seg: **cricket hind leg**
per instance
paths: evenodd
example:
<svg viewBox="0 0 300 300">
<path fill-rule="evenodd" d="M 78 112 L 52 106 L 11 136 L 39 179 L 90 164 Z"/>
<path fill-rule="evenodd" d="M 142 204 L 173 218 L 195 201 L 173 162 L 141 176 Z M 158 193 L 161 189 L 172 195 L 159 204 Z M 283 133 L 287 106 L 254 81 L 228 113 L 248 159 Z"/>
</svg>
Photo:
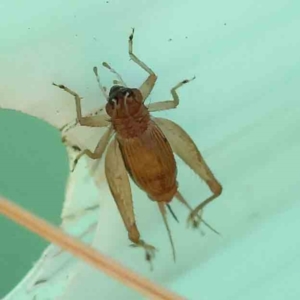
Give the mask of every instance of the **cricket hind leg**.
<svg viewBox="0 0 300 300">
<path fill-rule="evenodd" d="M 125 227 L 128 233 L 128 237 L 131 242 L 133 242 L 133 247 L 139 247 L 145 250 L 146 259 L 150 264 L 154 258 L 156 250 L 153 246 L 148 244 L 141 239 L 139 231 L 137 227 L 134 212 L 132 196 L 129 178 L 117 140 L 113 139 L 109 145 L 107 151 L 105 161 L 105 173 L 108 184 L 112 195 L 122 219 Z"/>
<path fill-rule="evenodd" d="M 220 196 L 222 192 L 222 187 L 217 180 L 213 177 L 211 179 L 207 180 L 205 180 L 208 186 L 213 194 L 197 206 L 193 210 L 190 214 L 187 221 L 192 222 L 193 218 L 201 211 L 202 211 L 205 206 L 216 199 L 216 198 Z"/>
<path fill-rule="evenodd" d="M 192 77 L 194 78 L 184 80 L 180 82 L 171 89 L 171 94 L 173 98 L 173 100 L 171 100 L 156 102 L 149 104 L 148 108 L 150 112 L 154 112 L 159 111 L 173 109 L 177 107 L 179 103 L 179 97 L 176 90 L 195 79 L 195 77 Z"/>
<path fill-rule="evenodd" d="M 210 229 L 217 234 L 219 235 L 221 234 L 210 225 L 202 218 L 202 211 L 201 209 L 196 212 L 193 209 L 181 194 L 178 190 L 175 196 L 175 198 L 186 207 L 189 209 L 190 213 L 189 217 L 187 221 L 188 225 L 192 225 L 192 228 L 199 228 L 200 224 L 202 223 L 204 224 Z M 200 211 L 200 216 L 199 214 Z"/>
<path fill-rule="evenodd" d="M 205 206 L 213 201 L 221 195 L 222 191 L 222 187 L 213 175 L 212 173 L 206 164 L 204 160 L 202 162 L 202 166 L 197 170 L 193 169 L 199 176 L 201 178 L 204 180 L 213 194 L 198 205 L 196 208 L 192 209 L 188 217 L 188 223 L 193 225 L 196 224 L 198 227 L 197 222 L 194 224 L 195 220 L 200 211 L 202 215 L 202 213 Z M 210 226 L 201 218 L 201 222 L 202 222 L 212 230 L 218 234 L 220 234 Z M 190 167 L 192 166 L 190 165 L 186 162 Z M 206 178 L 208 174 L 209 178 Z M 203 168 L 203 170 L 200 169 Z"/>
<path fill-rule="evenodd" d="M 196 207 L 191 213 L 188 220 L 192 223 L 196 215 L 208 204 L 214 200 L 221 195 L 222 191 L 222 186 L 215 177 L 202 156 L 196 145 L 189 135 L 177 124 L 170 120 L 162 118 L 153 118 L 163 132 L 170 144 L 175 154 L 182 159 L 184 163 L 188 166 L 203 180 L 204 180 L 213 194 Z"/>
<path fill-rule="evenodd" d="M 143 98 L 143 102 L 145 102 L 145 101 L 150 94 L 154 86 L 157 79 L 157 75 L 143 62 L 133 53 L 133 45 L 134 29 L 132 29 L 132 33 L 129 37 L 129 50 L 128 50 L 130 58 L 138 65 L 148 73 L 149 75 L 147 79 L 144 82 L 139 88 L 142 94 Z"/>
<path fill-rule="evenodd" d="M 141 239 L 140 240 L 140 235 L 136 225 L 135 223 L 131 228 L 127 228 L 129 241 L 130 240 L 134 243 L 129 246 L 133 247 L 138 248 L 136 247 L 143 248 L 145 252 L 145 260 L 150 263 L 151 269 L 152 270 L 153 269 L 152 262 L 155 257 L 155 254 L 157 250 L 155 247 L 147 243 Z"/>
</svg>

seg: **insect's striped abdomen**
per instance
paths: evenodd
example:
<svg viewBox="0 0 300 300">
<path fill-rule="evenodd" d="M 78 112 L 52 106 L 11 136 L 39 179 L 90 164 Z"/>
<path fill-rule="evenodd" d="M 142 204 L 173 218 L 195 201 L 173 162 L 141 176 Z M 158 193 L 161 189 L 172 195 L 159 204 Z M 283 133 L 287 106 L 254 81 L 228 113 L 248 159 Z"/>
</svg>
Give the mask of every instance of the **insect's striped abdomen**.
<svg viewBox="0 0 300 300">
<path fill-rule="evenodd" d="M 117 136 L 122 154 L 127 170 L 137 185 L 146 192 L 151 199 L 157 201 L 170 202 L 177 191 L 177 184 L 176 180 L 177 170 L 173 152 L 167 139 L 157 125 L 152 121 L 150 121 L 147 130 L 137 137 L 131 138 L 123 138 L 117 134 Z"/>
</svg>

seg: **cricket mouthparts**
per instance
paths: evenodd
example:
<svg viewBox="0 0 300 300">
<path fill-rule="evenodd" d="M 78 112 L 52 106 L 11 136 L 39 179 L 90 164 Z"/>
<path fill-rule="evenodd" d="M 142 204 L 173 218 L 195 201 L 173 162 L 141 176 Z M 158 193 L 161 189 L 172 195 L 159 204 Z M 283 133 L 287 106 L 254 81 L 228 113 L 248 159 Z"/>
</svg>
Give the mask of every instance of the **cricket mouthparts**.
<svg viewBox="0 0 300 300">
<path fill-rule="evenodd" d="M 130 96 L 132 94 L 132 90 L 129 88 L 123 86 L 117 85 L 113 85 L 110 90 L 109 95 L 108 101 L 110 101 L 114 99 L 123 98 L 126 94 L 127 92 Z"/>
</svg>

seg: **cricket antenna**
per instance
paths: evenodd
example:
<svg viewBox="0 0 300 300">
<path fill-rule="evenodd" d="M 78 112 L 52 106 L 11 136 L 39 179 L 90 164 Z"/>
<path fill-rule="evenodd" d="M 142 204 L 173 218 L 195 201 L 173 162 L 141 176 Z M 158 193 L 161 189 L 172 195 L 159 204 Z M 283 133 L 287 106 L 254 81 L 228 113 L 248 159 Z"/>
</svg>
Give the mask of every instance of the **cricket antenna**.
<svg viewBox="0 0 300 300">
<path fill-rule="evenodd" d="M 99 87 L 102 93 L 106 99 L 107 100 L 108 100 L 108 96 L 106 92 L 106 89 L 102 85 L 100 81 L 99 75 L 98 74 L 98 70 L 96 66 L 93 69 L 93 71 L 96 77 L 98 84 Z"/>
<path fill-rule="evenodd" d="M 172 249 L 173 257 L 175 263 L 176 260 L 176 253 L 172 237 L 170 228 L 169 227 L 167 220 L 165 207 L 165 203 L 161 202 L 158 202 L 158 204 L 161 214 L 163 218 L 164 223 L 167 230 L 168 234 Z"/>
<path fill-rule="evenodd" d="M 114 74 L 117 76 L 118 80 L 118 82 L 122 84 L 124 87 L 128 87 L 127 86 L 120 74 L 111 67 L 107 62 L 103 62 L 102 65 L 109 70 Z"/>
</svg>

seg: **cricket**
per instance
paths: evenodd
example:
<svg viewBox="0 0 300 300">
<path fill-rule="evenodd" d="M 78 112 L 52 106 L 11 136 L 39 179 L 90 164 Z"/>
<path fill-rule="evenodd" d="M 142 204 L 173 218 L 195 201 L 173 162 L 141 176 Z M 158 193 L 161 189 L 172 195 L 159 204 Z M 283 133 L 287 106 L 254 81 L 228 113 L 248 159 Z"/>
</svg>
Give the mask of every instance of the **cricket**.
<svg viewBox="0 0 300 300">
<path fill-rule="evenodd" d="M 129 58 L 148 73 L 148 77 L 139 88 L 131 88 L 126 85 L 119 73 L 104 61 L 103 66 L 115 74 L 118 80 L 114 80 L 114 84 L 107 94 L 107 90 L 101 83 L 97 67 L 93 69 L 100 89 L 107 102 L 104 109 L 100 108 L 97 112 L 82 117 L 81 102 L 82 97 L 64 85 L 52 83 L 57 87 L 72 95 L 75 99 L 77 118 L 74 124 L 67 124 L 62 131 L 62 135 L 75 126 L 102 127 L 107 129 L 100 139 L 94 151 L 83 148 L 74 161 L 74 168 L 80 158 L 85 155 L 94 160 L 100 160 L 105 152 L 105 174 L 108 185 L 124 224 L 128 233 L 128 237 L 134 247 L 144 248 L 146 260 L 151 262 L 155 256 L 156 248 L 142 240 L 135 218 L 131 188 L 129 180 L 129 175 L 136 185 L 147 194 L 148 198 L 157 204 L 167 231 L 171 245 L 174 261 L 176 256 L 175 249 L 167 219 L 168 210 L 176 218 L 170 207 L 170 203 L 174 198 L 185 206 L 190 211 L 186 222 L 194 228 L 198 228 L 202 222 L 216 232 L 213 228 L 203 220 L 202 213 L 205 206 L 217 198 L 222 192 L 222 187 L 204 160 L 192 138 L 177 124 L 168 119 L 153 117 L 150 113 L 160 111 L 174 109 L 179 105 L 179 98 L 177 90 L 196 78 L 181 81 L 171 89 L 172 100 L 156 102 L 146 105 L 145 102 L 155 85 L 158 76 L 133 53 L 133 46 L 134 28 L 129 37 Z M 212 194 L 193 209 L 179 190 L 179 184 L 177 180 L 177 170 L 175 154 L 206 183 Z"/>
</svg>

